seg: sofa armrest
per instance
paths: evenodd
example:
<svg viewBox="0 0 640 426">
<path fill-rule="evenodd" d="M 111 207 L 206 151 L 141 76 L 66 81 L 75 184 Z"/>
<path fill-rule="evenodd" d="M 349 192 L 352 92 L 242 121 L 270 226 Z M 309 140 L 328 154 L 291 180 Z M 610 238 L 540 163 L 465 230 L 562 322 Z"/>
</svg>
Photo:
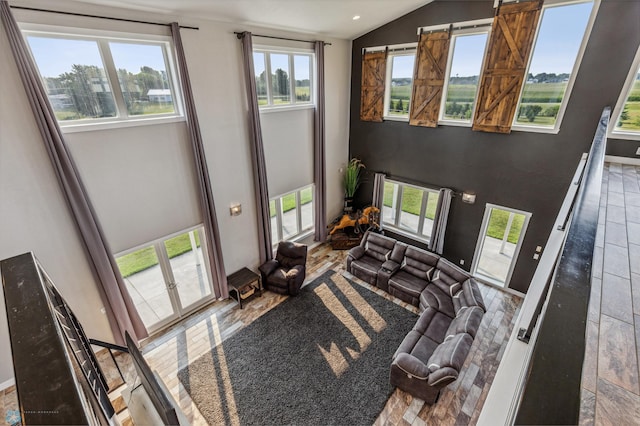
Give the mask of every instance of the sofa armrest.
<svg viewBox="0 0 640 426">
<path fill-rule="evenodd" d="M 259 267 L 260 272 L 262 273 L 264 277 L 266 277 L 273 273 L 278 266 L 279 266 L 279 262 L 277 260 L 273 259 L 266 262 Z"/>
<path fill-rule="evenodd" d="M 393 273 L 394 273 L 400 268 L 400 264 L 392 260 L 387 260 L 382 264 L 381 269 L 392 274 Z"/>
<path fill-rule="evenodd" d="M 427 365 L 414 356 L 408 353 L 404 352 L 397 355 L 394 360 L 393 363 L 404 372 L 411 376 L 413 378 L 421 380 L 426 380 L 429 378 L 430 372 Z"/>
<path fill-rule="evenodd" d="M 306 270 L 304 265 L 297 265 L 292 268 L 286 273 L 286 277 L 288 285 L 289 294 L 293 296 L 297 295 L 304 279 Z"/>
<path fill-rule="evenodd" d="M 441 389 L 451 383 L 457 379 L 459 375 L 458 371 L 451 367 L 444 367 L 436 370 L 430 373 L 428 377 L 427 383 L 431 386 Z"/>
<path fill-rule="evenodd" d="M 352 248 L 351 248 L 348 254 L 348 256 L 355 260 L 359 259 L 365 254 L 365 250 L 364 247 L 360 246 L 356 246 Z"/>
</svg>

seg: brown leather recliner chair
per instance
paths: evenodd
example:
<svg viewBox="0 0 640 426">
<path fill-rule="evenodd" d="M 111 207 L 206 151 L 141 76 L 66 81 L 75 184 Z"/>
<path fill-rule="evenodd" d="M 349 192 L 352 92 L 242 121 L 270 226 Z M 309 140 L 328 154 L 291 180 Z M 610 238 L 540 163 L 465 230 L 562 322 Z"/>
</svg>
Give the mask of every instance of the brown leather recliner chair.
<svg viewBox="0 0 640 426">
<path fill-rule="evenodd" d="M 276 258 L 268 261 L 259 267 L 262 278 L 263 287 L 268 290 L 281 294 L 297 295 L 304 281 L 306 272 L 307 245 L 284 241 L 279 243 L 277 250 Z"/>
</svg>

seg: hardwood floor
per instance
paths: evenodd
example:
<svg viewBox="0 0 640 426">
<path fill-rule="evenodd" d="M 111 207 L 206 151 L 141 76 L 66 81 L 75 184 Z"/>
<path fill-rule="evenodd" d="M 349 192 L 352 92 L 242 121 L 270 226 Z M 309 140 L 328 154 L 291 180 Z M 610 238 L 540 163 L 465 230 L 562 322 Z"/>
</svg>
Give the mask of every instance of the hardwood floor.
<svg viewBox="0 0 640 426">
<path fill-rule="evenodd" d="M 432 407 L 402 391 L 395 389 L 375 423 L 377 425 L 472 424 L 476 422 L 512 329 L 522 299 L 488 286 L 480 285 L 487 310 L 460 377 L 442 392 L 439 401 Z M 151 367 L 157 371 L 191 423 L 195 425 L 206 425 L 204 419 L 178 379 L 176 372 L 207 352 L 231 335 L 252 322 L 287 298 L 271 292 L 265 292 L 262 297 L 255 297 L 240 310 L 235 302 L 230 300 L 217 302 L 203 309 L 162 333 L 143 342 L 142 350 Z M 347 251 L 335 251 L 326 243 L 310 249 L 307 266 L 307 283 L 328 270 L 343 272 Z M 107 354 L 101 354 L 101 364 L 111 384 L 120 383 L 119 375 Z M 18 407 L 14 388 L 0 392 L 0 408 Z M 417 314 L 417 309 L 355 278 L 350 277 L 355 281 Z M 132 367 L 128 355 L 122 354 L 116 356 L 127 381 L 131 381 Z M 122 403 L 116 395 L 114 405 Z M 126 420 L 126 415 L 120 415 L 122 421 Z"/>
</svg>

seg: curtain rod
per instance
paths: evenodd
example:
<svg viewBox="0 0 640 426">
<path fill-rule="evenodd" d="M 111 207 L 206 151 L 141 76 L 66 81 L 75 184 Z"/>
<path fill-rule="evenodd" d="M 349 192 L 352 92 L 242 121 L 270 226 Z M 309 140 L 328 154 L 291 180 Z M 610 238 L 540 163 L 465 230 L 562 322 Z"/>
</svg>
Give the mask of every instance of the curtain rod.
<svg viewBox="0 0 640 426">
<path fill-rule="evenodd" d="M 61 11 L 51 10 L 47 9 L 35 8 L 20 6 L 9 6 L 13 9 L 27 10 L 31 11 L 53 13 L 74 16 L 102 19 L 135 23 L 155 25 L 166 26 L 170 26 L 170 23 L 164 23 L 145 21 L 135 20 L 131 19 L 110 17 L 94 15 L 78 13 Z M 180 28 L 184 29 L 188 29 L 199 30 L 199 27 L 185 26 L 180 25 Z"/>
<path fill-rule="evenodd" d="M 305 40 L 289 38 L 275 36 L 271 36 L 256 34 L 251 34 L 256 37 L 267 38 L 283 40 L 301 42 L 310 43 L 314 43 L 314 41 Z M 238 38 L 239 39 L 240 39 L 243 32 L 234 32 Z M 331 45 L 331 43 L 323 41 L 324 45 Z"/>
</svg>

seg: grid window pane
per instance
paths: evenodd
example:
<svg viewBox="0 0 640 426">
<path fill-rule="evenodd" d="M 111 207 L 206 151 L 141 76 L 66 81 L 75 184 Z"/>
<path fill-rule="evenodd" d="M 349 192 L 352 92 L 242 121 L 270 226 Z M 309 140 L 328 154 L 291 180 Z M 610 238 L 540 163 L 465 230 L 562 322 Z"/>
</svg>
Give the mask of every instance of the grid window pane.
<svg viewBox="0 0 640 426">
<path fill-rule="evenodd" d="M 388 101 L 388 114 L 391 116 L 408 116 L 409 107 L 412 90 L 412 80 L 414 68 L 415 54 L 406 55 L 395 55 L 391 57 L 391 77 Z"/>
<path fill-rule="evenodd" d="M 439 196 L 438 192 L 427 191 L 428 196 L 427 201 L 425 212 L 425 217 L 422 232 L 423 235 L 429 238 L 431 237 L 433 224 L 435 217 L 436 210 Z"/>
<path fill-rule="evenodd" d="M 636 74 L 632 85 L 621 112 L 616 123 L 615 129 L 627 132 L 633 132 L 635 133 L 640 132 L 640 68 Z"/>
<path fill-rule="evenodd" d="M 285 54 L 270 53 L 271 69 L 273 100 L 273 104 L 288 104 L 291 102 L 290 87 L 289 55 Z"/>
<path fill-rule="evenodd" d="M 295 193 L 291 193 L 281 198 L 282 220 L 282 239 L 285 240 L 297 234 L 298 233 L 297 222 L 297 217 L 296 198 Z"/>
<path fill-rule="evenodd" d="M 516 112 L 515 123 L 530 126 L 553 127 L 556 123 L 558 114 L 564 99 L 565 93 L 587 26 L 593 5 L 592 2 L 580 3 L 548 7 L 544 9 L 526 80 L 518 108 Z"/>
<path fill-rule="evenodd" d="M 308 55 L 294 55 L 295 90 L 296 100 L 295 98 L 296 103 L 303 103 L 311 101 L 311 81 L 310 77 L 311 69 L 311 57 Z"/>
<path fill-rule="evenodd" d="M 424 192 L 423 190 L 408 186 L 404 186 L 402 190 L 402 201 L 399 225 L 403 228 L 410 230 L 412 232 L 417 233 L 419 228 L 420 214 Z"/>
<path fill-rule="evenodd" d="M 111 88 L 100 53 L 97 41 L 34 36 L 29 35 L 27 39 L 32 53 L 38 67 L 48 94 L 49 99 L 58 121 L 92 119 L 98 118 L 117 117 L 117 112 L 113 95 Z"/>
<path fill-rule="evenodd" d="M 254 69 L 256 84 L 256 88 L 258 101 L 258 105 L 268 105 L 267 79 L 265 63 L 265 54 L 261 52 L 254 52 L 253 55 Z"/>
<path fill-rule="evenodd" d="M 470 123 L 474 108 L 481 69 L 488 33 L 461 35 L 454 37 L 452 45 L 453 53 L 452 57 L 443 116 L 444 119 Z"/>
<path fill-rule="evenodd" d="M 310 186 L 301 190 L 300 193 L 301 224 L 302 230 L 306 230 L 313 227 L 313 187 Z"/>
<path fill-rule="evenodd" d="M 117 72 L 120 85 L 129 115 L 141 115 L 175 113 L 174 97 L 166 64 L 163 47 L 159 45 L 109 42 L 109 45 Z"/>
<path fill-rule="evenodd" d="M 174 278 L 182 307 L 186 307 L 192 305 L 197 302 L 210 295 L 212 290 L 210 285 L 205 267 L 199 232 L 194 230 L 177 236 L 164 241 L 165 246 Z"/>
<path fill-rule="evenodd" d="M 399 185 L 394 183 L 388 182 L 386 181 L 384 185 L 383 205 L 382 218 L 383 222 L 393 224 L 395 223 L 396 210 L 397 202 L 397 196 L 399 188 Z"/>
</svg>

